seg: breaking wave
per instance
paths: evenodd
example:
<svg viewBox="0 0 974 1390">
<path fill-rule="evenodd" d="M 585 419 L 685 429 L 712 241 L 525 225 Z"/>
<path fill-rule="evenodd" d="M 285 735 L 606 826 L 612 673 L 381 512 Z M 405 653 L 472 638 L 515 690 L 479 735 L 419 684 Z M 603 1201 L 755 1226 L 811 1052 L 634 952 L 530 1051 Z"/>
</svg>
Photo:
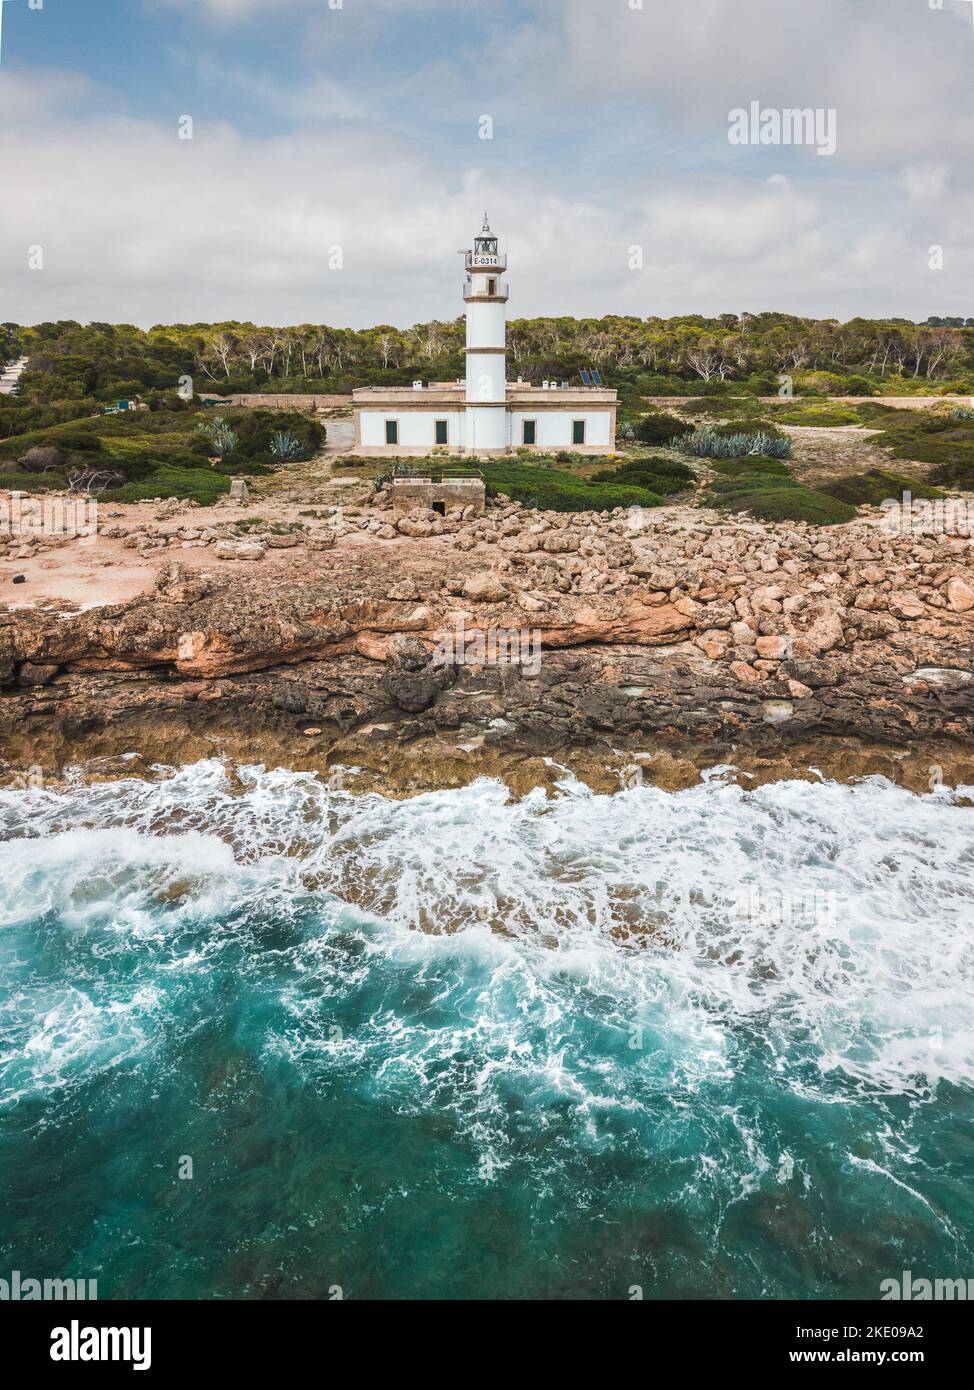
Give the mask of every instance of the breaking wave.
<svg viewBox="0 0 974 1390">
<path fill-rule="evenodd" d="M 0 793 L 0 1165 L 24 1199 L 0 1231 L 12 1268 L 99 1262 L 103 1296 L 315 1295 L 339 1283 L 349 1296 L 622 1297 L 637 1283 L 648 1297 L 876 1296 L 881 1278 L 939 1259 L 941 1274 L 972 1266 L 969 1134 L 974 1090 L 974 816 L 959 794 L 914 795 L 877 778 L 852 786 L 789 780 L 747 792 L 715 775 L 675 795 L 643 785 L 607 798 L 566 777 L 554 799 L 537 792 L 515 803 L 494 780 L 402 801 L 331 790 L 312 775 L 210 762 L 140 779 Z M 178 1157 L 194 1157 L 193 1181 L 174 1179 Z"/>
</svg>

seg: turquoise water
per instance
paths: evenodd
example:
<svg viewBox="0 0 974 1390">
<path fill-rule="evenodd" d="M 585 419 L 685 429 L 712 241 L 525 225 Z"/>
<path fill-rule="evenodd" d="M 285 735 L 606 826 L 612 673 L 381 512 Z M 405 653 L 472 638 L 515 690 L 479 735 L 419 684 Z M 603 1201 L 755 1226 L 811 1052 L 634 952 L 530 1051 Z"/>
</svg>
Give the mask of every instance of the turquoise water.
<svg viewBox="0 0 974 1390">
<path fill-rule="evenodd" d="M 793 781 L 745 793 L 716 776 L 679 795 L 641 786 L 607 799 L 566 780 L 558 797 L 511 803 L 495 781 L 399 803 L 329 790 L 312 776 L 202 763 L 147 784 L 136 780 L 0 794 L 0 1276 L 97 1277 L 100 1297 L 325 1297 L 338 1286 L 347 1298 L 627 1298 L 636 1285 L 646 1298 L 878 1297 L 880 1280 L 900 1274 L 974 1277 L 974 814 L 943 791 L 919 798 L 876 779 L 853 788 Z"/>
</svg>

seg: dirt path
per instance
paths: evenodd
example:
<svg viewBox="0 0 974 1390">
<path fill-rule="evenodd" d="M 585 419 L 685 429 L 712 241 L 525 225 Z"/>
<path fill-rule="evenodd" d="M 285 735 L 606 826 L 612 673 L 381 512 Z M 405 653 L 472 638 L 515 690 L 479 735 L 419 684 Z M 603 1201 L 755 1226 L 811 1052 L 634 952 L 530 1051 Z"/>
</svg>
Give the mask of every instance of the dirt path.
<svg viewBox="0 0 974 1390">
<path fill-rule="evenodd" d="M 893 457 L 891 450 L 873 442 L 880 431 L 858 426 L 833 427 L 779 426 L 791 438 L 793 446 L 792 474 L 798 481 L 816 487 L 843 477 L 873 469 L 884 469 L 921 480 L 925 479 L 930 465 Z"/>
</svg>

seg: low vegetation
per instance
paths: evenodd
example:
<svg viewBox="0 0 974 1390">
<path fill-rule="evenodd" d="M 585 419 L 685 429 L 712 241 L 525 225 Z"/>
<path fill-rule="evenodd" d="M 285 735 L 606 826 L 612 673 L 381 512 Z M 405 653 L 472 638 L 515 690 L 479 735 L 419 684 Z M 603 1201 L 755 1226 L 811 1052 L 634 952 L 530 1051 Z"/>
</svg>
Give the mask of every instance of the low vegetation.
<svg viewBox="0 0 974 1390">
<path fill-rule="evenodd" d="M 692 431 L 691 425 L 678 417 L 664 412 L 649 412 L 633 428 L 634 437 L 642 443 L 653 445 L 666 445 L 675 437 Z"/>
<path fill-rule="evenodd" d="M 791 478 L 785 465 L 777 458 L 753 456 L 746 458 L 715 461 L 712 466 L 719 476 L 709 486 L 706 500 L 712 505 L 726 511 L 747 513 L 757 519 L 772 521 L 803 521 L 812 525 L 834 525 L 852 520 L 856 514 L 856 508 L 824 492 L 805 487 Z"/>
<path fill-rule="evenodd" d="M 553 468 L 536 467 L 516 461 L 499 460 L 483 465 L 482 471 L 490 497 L 502 493 L 530 507 L 563 512 L 608 511 L 618 507 L 654 507 L 663 505 L 663 497 L 650 488 L 626 483 L 606 483 L 599 479 L 587 480 L 574 473 Z"/>
<path fill-rule="evenodd" d="M 857 411 L 845 406 L 794 402 L 785 408 L 771 407 L 773 420 L 776 425 L 784 425 L 825 428 L 834 428 L 860 425 L 861 421 Z"/>
<path fill-rule="evenodd" d="M 122 501 L 171 496 L 211 503 L 228 489 L 231 475 L 263 475 L 284 461 L 310 457 L 324 439 L 324 429 L 311 416 L 288 412 L 236 409 L 219 416 L 202 412 L 156 410 L 104 415 L 60 422 L 0 440 L 0 470 L 13 487 L 26 492 L 89 483 L 107 498 Z M 287 440 L 283 458 L 280 440 Z"/>
<path fill-rule="evenodd" d="M 692 490 L 695 482 L 695 476 L 692 470 L 680 461 L 666 457 L 650 455 L 629 460 L 617 468 L 601 472 L 591 481 L 600 485 L 616 485 L 644 487 L 663 496 L 672 496 Z"/>
<path fill-rule="evenodd" d="M 673 440 L 670 446 L 681 452 L 703 459 L 732 459 L 747 455 L 758 455 L 777 458 L 788 458 L 791 453 L 791 441 L 772 428 L 758 429 L 754 433 L 740 432 L 729 426 L 701 429 Z"/>
<path fill-rule="evenodd" d="M 914 498 L 929 499 L 941 498 L 946 495 L 937 488 L 906 476 L 878 469 L 873 469 L 866 472 L 841 478 L 823 487 L 822 491 L 852 505 L 877 505 L 890 498 L 901 500 L 904 493 L 909 492 Z"/>
</svg>

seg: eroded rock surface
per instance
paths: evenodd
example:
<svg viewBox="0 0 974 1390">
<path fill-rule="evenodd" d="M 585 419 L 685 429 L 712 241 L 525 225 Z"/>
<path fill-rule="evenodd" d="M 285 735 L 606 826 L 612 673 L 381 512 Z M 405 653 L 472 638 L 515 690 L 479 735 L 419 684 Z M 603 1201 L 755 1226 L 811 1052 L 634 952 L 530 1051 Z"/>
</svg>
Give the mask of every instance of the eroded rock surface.
<svg viewBox="0 0 974 1390">
<path fill-rule="evenodd" d="M 26 610 L 0 612 L 0 731 L 7 746 L 33 738 L 67 746 L 72 737 L 108 735 L 176 711 L 185 730 L 253 728 L 277 739 L 309 724 L 334 744 L 364 733 L 400 745 L 432 737 L 464 742 L 502 733 L 509 746 L 551 756 L 568 746 L 654 739 L 659 746 L 689 741 L 846 736 L 906 745 L 918 739 L 969 740 L 974 729 L 974 574 L 971 542 L 957 537 L 889 537 L 871 520 L 822 531 L 791 524 L 766 525 L 682 507 L 608 515 L 544 513 L 501 502 L 481 517 L 411 512 L 390 525 L 388 508 L 364 506 L 286 534 L 286 568 L 265 563 L 224 567 L 224 548 L 281 550 L 274 535 L 232 542 L 214 535 L 205 565 L 168 555 L 150 593 L 127 604 L 68 615 Z M 515 661 L 492 659 L 497 634 L 519 636 Z M 453 634 L 453 657 L 442 659 L 443 634 Z"/>
</svg>

